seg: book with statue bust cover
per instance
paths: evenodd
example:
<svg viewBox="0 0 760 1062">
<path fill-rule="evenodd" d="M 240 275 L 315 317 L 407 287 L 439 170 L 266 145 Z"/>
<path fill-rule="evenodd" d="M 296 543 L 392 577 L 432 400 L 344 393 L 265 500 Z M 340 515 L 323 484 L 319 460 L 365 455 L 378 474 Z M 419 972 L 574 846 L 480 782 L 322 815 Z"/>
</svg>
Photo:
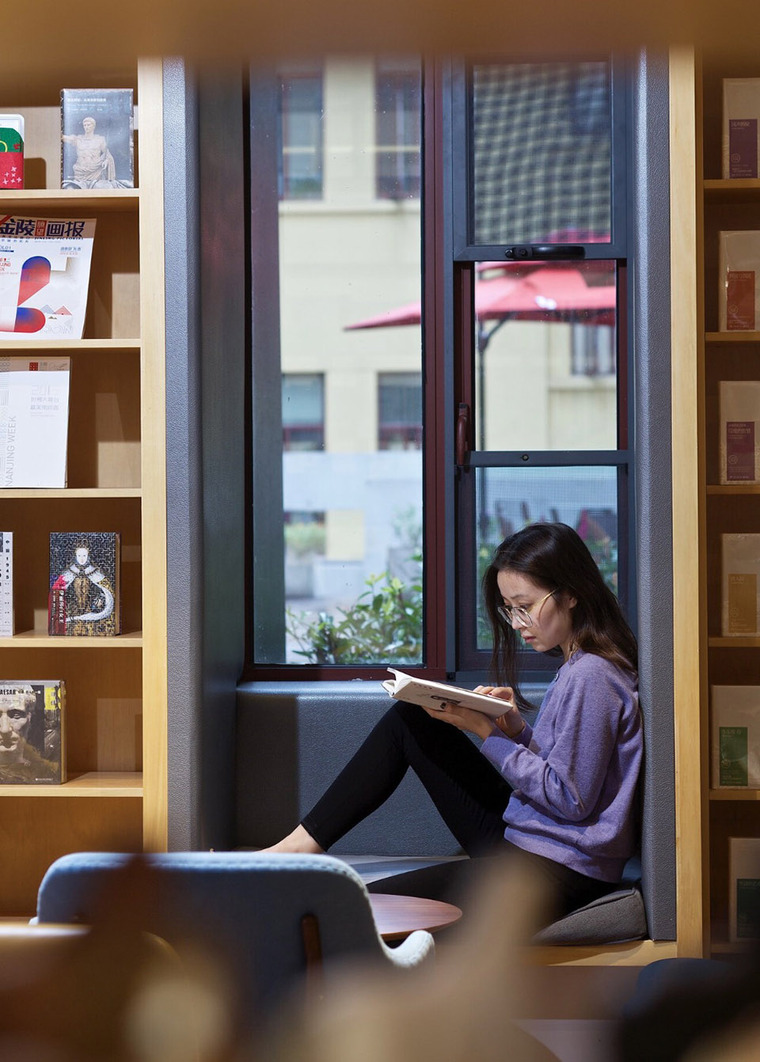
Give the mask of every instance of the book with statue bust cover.
<svg viewBox="0 0 760 1062">
<path fill-rule="evenodd" d="M 50 532 L 50 583 L 48 617 L 48 628 L 50 636 L 111 636 L 119 634 L 121 629 L 120 608 L 120 533 L 98 531 L 94 532 Z"/>
<path fill-rule="evenodd" d="M 61 188 L 96 189 L 134 188 L 134 117 L 133 90 L 128 88 L 94 89 L 63 88 L 61 94 Z"/>
<path fill-rule="evenodd" d="M 0 680 L 0 785 L 33 784 L 61 784 L 66 781 L 65 730 L 65 682 L 60 679 L 5 680 Z"/>
</svg>

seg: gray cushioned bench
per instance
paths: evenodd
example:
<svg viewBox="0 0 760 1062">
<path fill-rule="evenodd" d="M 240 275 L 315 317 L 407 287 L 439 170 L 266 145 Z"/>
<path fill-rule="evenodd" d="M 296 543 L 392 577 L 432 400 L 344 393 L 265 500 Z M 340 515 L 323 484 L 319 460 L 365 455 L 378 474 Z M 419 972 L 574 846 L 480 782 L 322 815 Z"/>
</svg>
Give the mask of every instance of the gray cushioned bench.
<svg viewBox="0 0 760 1062">
<path fill-rule="evenodd" d="M 332 780 L 391 702 L 379 682 L 357 681 L 352 682 L 288 683 L 265 682 L 244 684 L 238 690 L 237 735 L 237 806 L 236 845 L 242 848 L 263 848 L 289 832 Z M 446 898 L 462 878 L 467 861 L 415 775 L 410 771 L 387 804 L 345 836 L 330 852 L 355 866 L 371 891 Z M 593 945 L 645 939 L 648 931 L 643 899 L 635 882 L 541 931 L 536 940 L 543 944 Z M 531 702 L 539 704 L 545 689 L 538 687 L 524 689 Z"/>
</svg>

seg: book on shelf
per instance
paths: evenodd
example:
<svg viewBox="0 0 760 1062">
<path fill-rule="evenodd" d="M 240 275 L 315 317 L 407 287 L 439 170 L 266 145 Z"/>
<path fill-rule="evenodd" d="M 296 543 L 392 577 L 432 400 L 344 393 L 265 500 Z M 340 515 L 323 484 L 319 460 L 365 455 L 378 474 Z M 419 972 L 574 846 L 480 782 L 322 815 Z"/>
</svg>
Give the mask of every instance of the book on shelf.
<svg viewBox="0 0 760 1062">
<path fill-rule="evenodd" d="M 729 837 L 729 940 L 734 943 L 760 939 L 760 838 L 750 837 Z"/>
<path fill-rule="evenodd" d="M 758 593 L 760 589 L 760 533 L 723 533 L 722 538 L 722 590 L 721 627 L 723 636 L 755 636 L 760 633 Z"/>
<path fill-rule="evenodd" d="M 760 119 L 760 78 L 723 78 L 722 166 L 722 177 L 728 179 L 755 179 L 760 177 L 760 139 L 758 135 L 758 123 Z"/>
<path fill-rule="evenodd" d="M 472 709 L 497 719 L 512 707 L 512 703 L 499 698 L 478 693 L 451 685 L 409 675 L 395 668 L 388 668 L 395 678 L 386 680 L 382 684 L 387 693 L 393 698 L 437 710 L 442 710 L 444 703 Z"/>
<path fill-rule="evenodd" d="M 54 340 L 81 339 L 84 331 L 93 243 L 96 223 L 94 219 L 36 218 L 0 214 L 0 338 L 13 336 L 15 340 Z"/>
<path fill-rule="evenodd" d="M 78 89 L 64 88 L 61 92 L 61 187 L 84 189 L 134 188 L 134 110 L 132 89 Z"/>
<path fill-rule="evenodd" d="M 60 488 L 66 486 L 68 425 L 69 417 L 70 357 L 25 358 L 0 355 L 0 488 Z"/>
<path fill-rule="evenodd" d="M 711 788 L 760 788 L 760 686 L 732 686 L 716 685 L 711 687 Z"/>
<path fill-rule="evenodd" d="M 55 679 L 11 680 L 4 679 L 0 681 L 0 784 L 60 784 L 66 781 L 65 736 L 65 681 Z"/>
<path fill-rule="evenodd" d="M 758 329 L 760 297 L 760 230 L 738 230 L 719 232 L 719 331 L 753 331 Z"/>
<path fill-rule="evenodd" d="M 720 458 L 720 484 L 740 483 L 749 484 L 760 484 L 760 381 L 724 381 L 719 382 Z"/>
<path fill-rule="evenodd" d="M 49 634 L 53 636 L 110 636 L 119 634 L 121 629 L 120 608 L 120 533 L 98 531 L 94 532 L 50 532 L 50 581 L 48 623 Z"/>
<path fill-rule="evenodd" d="M 0 531 L 0 637 L 11 637 L 15 632 L 13 590 L 13 532 L 5 531 Z"/>
<path fill-rule="evenodd" d="M 24 117 L 19 114 L 0 114 L 0 189 L 16 189 L 23 188 L 24 178 Z"/>
</svg>

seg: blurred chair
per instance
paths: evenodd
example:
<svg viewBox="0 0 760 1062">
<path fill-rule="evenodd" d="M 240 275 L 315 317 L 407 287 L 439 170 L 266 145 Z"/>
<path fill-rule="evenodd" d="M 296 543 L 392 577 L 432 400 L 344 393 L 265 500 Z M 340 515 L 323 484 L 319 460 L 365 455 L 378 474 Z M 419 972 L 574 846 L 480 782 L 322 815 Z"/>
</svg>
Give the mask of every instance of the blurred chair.
<svg viewBox="0 0 760 1062">
<path fill-rule="evenodd" d="M 201 949 L 226 966 L 244 1024 L 256 1024 L 283 996 L 305 988 L 310 993 L 327 991 L 331 974 L 349 959 L 405 972 L 433 958 L 434 946 L 431 934 L 418 930 L 396 947 L 390 949 L 377 933 L 366 888 L 357 873 L 342 861 L 325 855 L 288 855 L 241 852 L 201 852 L 156 854 L 138 857 L 98 852 L 69 854 L 55 861 L 44 875 L 38 894 L 37 923 L 96 924 L 120 911 L 138 928 L 157 934 L 182 953 L 183 948 Z"/>
</svg>

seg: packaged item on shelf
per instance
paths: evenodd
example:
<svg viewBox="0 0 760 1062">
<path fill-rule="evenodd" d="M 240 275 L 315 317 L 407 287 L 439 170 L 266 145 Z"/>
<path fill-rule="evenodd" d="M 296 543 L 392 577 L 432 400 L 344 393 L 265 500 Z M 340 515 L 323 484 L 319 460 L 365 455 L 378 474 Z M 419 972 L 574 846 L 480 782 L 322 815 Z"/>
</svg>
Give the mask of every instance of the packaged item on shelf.
<svg viewBox="0 0 760 1062">
<path fill-rule="evenodd" d="M 738 483 L 755 484 L 760 483 L 760 381 L 721 381 L 719 385 L 720 433 L 720 484 Z"/>
<path fill-rule="evenodd" d="M 46 679 L 20 680 L 2 679 L 0 683 L 0 784 L 60 784 L 66 781 L 65 746 L 65 684 L 63 680 Z"/>
<path fill-rule="evenodd" d="M 12 332 L 14 340 L 56 340 L 81 339 L 84 331 L 93 243 L 96 221 L 91 219 L 37 218 L 0 215 L 0 339 Z"/>
<path fill-rule="evenodd" d="M 731 943 L 760 939 L 760 838 L 750 837 L 729 837 L 729 935 Z"/>
<path fill-rule="evenodd" d="M 22 115 L 16 114 L 0 114 L 0 189 L 23 188 L 24 172 L 24 119 Z"/>
<path fill-rule="evenodd" d="M 25 358 L 0 355 L 0 489 L 36 487 L 66 487 L 70 378 L 70 357 Z"/>
<path fill-rule="evenodd" d="M 69 636 L 109 636 L 120 634 L 120 534 L 116 532 L 50 532 L 50 547 L 49 635 Z"/>
<path fill-rule="evenodd" d="M 760 585 L 760 533 L 723 533 L 722 541 L 722 635 L 727 636 L 756 636 L 760 631 L 758 600 Z"/>
<path fill-rule="evenodd" d="M 61 94 L 61 188 L 85 189 L 134 188 L 134 113 L 132 89 L 62 89 Z"/>
<path fill-rule="evenodd" d="M 728 686 L 716 685 L 711 688 L 711 788 L 760 788 L 760 686 Z"/>
<path fill-rule="evenodd" d="M 13 532 L 5 531 L 0 531 L 0 636 L 5 637 L 11 636 L 15 633 L 14 618 L 13 585 Z"/>
<path fill-rule="evenodd" d="M 723 83 L 722 177 L 735 179 L 742 178 L 754 179 L 760 177 L 760 139 L 758 135 L 758 123 L 760 119 L 760 78 L 724 78 Z"/>
<path fill-rule="evenodd" d="M 719 331 L 751 331 L 758 330 L 760 319 L 758 312 L 760 305 L 760 230 L 735 230 L 719 232 Z"/>
</svg>

